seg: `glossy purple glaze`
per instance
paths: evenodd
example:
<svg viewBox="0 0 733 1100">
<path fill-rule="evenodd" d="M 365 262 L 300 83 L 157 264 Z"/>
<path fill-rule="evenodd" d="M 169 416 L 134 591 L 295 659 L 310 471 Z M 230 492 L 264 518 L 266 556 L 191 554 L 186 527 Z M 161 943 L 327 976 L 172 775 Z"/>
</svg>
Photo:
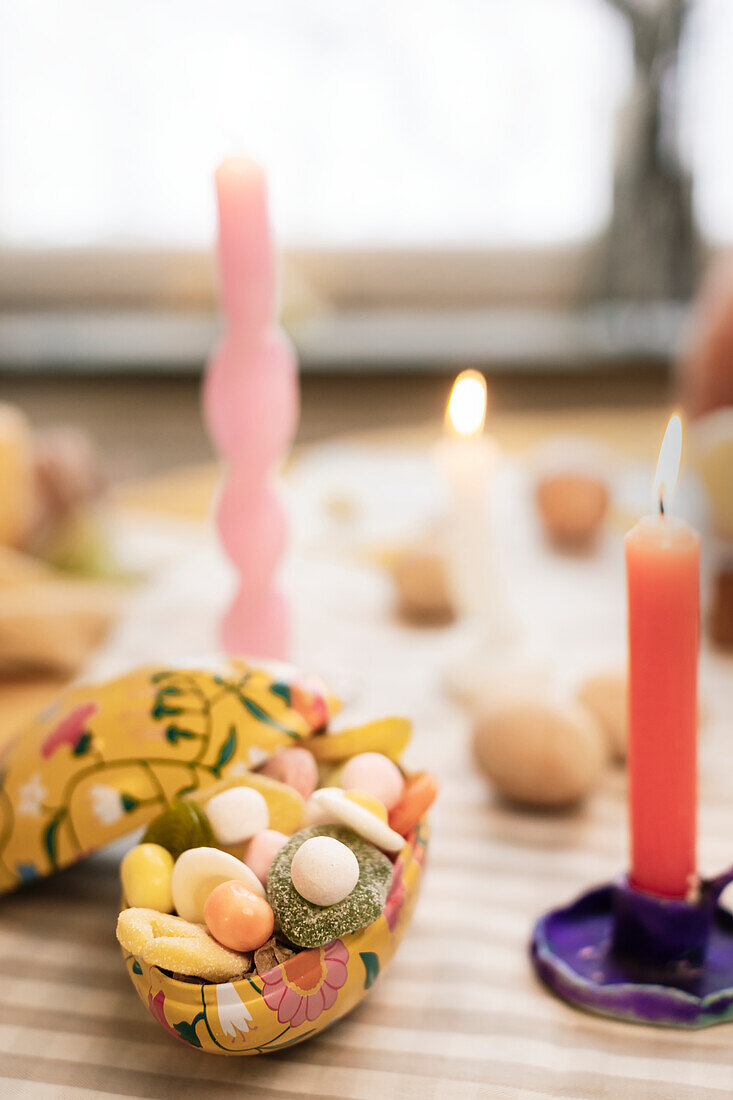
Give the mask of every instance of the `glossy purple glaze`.
<svg viewBox="0 0 733 1100">
<path fill-rule="evenodd" d="M 699 900 L 694 903 L 657 898 L 632 889 L 625 879 L 591 890 L 567 907 L 549 912 L 535 924 L 530 952 L 536 971 L 551 990 L 573 1004 L 593 1012 L 631 1022 L 696 1029 L 733 1019 L 733 916 L 717 904 L 721 892 L 733 878 L 733 869 L 702 885 Z"/>
</svg>

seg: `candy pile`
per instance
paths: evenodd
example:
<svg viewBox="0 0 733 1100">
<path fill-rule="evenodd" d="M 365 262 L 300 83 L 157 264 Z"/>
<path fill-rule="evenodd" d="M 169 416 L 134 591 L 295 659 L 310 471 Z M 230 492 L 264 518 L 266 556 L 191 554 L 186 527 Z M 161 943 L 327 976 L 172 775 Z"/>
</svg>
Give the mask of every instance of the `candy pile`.
<svg viewBox="0 0 733 1100">
<path fill-rule="evenodd" d="M 357 729 L 317 735 L 304 746 L 282 748 L 255 771 L 227 779 L 193 799 L 175 801 L 149 825 L 140 843 L 125 855 L 121 867 L 122 886 L 128 906 L 118 916 L 117 937 L 131 954 L 182 979 L 219 982 L 236 980 L 255 970 L 262 974 L 302 949 L 318 947 L 375 922 L 383 911 L 393 876 L 393 860 L 437 795 L 437 783 L 426 771 L 407 777 L 397 762 L 409 738 L 409 724 L 399 719 L 387 719 Z"/>
</svg>

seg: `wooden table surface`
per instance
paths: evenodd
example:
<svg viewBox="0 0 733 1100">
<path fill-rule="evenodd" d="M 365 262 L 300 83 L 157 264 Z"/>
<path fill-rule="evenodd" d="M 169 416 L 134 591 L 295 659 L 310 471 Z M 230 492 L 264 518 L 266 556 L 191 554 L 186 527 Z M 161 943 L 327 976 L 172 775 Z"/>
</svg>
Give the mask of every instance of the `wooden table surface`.
<svg viewBox="0 0 733 1100">
<path fill-rule="evenodd" d="M 349 653 L 360 688 L 360 703 L 377 715 L 398 709 L 410 714 L 416 726 L 409 761 L 428 765 L 440 775 L 443 792 L 435 809 L 425 888 L 413 923 L 393 963 L 367 998 L 348 1018 L 317 1039 L 278 1055 L 249 1059 L 219 1059 L 179 1047 L 147 1016 L 129 984 L 114 937 L 119 852 L 100 853 L 77 867 L 2 900 L 0 918 L 0 1097 L 108 1097 L 191 1098 L 242 1095 L 283 1100 L 305 1096 L 357 1100 L 563 1097 L 601 1100 L 682 1100 L 733 1095 L 733 1031 L 725 1027 L 690 1034 L 617 1024 L 573 1011 L 541 989 L 527 961 L 527 941 L 535 916 L 623 869 L 625 857 L 625 777 L 622 769 L 608 768 L 599 793 L 569 816 L 522 813 L 495 800 L 472 768 L 468 748 L 470 718 L 441 688 L 444 655 L 434 633 L 397 628 L 381 614 L 383 593 L 376 579 L 342 615 L 327 603 L 307 609 L 309 635 L 320 660 Z M 704 860 L 718 869 L 730 861 L 733 830 L 733 777 L 729 776 L 732 664 L 707 654 L 711 712 L 704 740 L 702 773 Z M 636 412 L 570 414 L 569 420 L 648 459 L 664 409 L 652 406 Z M 523 448 L 569 418 L 510 413 L 497 427 L 508 445 Z M 159 483 L 120 491 L 126 502 L 155 510 Z M 192 512 L 214 477 L 200 471 L 190 479 Z M 180 507 L 185 511 L 187 477 L 173 478 Z M 152 644 L 141 621 L 140 649 Z M 415 439 L 431 434 L 416 426 Z"/>
</svg>

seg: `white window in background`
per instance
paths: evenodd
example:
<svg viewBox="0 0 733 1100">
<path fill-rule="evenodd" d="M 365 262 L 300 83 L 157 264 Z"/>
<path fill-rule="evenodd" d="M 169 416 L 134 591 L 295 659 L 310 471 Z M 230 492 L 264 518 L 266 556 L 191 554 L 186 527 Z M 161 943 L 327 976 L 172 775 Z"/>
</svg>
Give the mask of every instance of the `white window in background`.
<svg viewBox="0 0 733 1100">
<path fill-rule="evenodd" d="M 445 245 L 471 248 L 545 246 L 585 241 L 602 232 L 610 212 L 614 113 L 630 78 L 629 38 L 622 20 L 599 0 L 154 0 L 4 0 L 0 12 L 0 243 L 17 247 L 184 246 L 209 244 L 213 222 L 211 170 L 229 150 L 246 150 L 269 167 L 278 232 L 285 241 L 310 247 L 408 246 Z"/>
<path fill-rule="evenodd" d="M 733 5 L 729 0 L 695 0 L 689 22 L 689 34 L 682 63 L 681 144 L 694 178 L 694 205 L 697 222 L 703 237 L 715 246 L 733 244 L 733 123 L 730 115 L 733 98 Z"/>
<path fill-rule="evenodd" d="M 631 40 L 624 19 L 604 0 L 52 0 L 3 0 L 0 4 L 0 362 L 93 360 L 200 361 L 211 339 L 211 245 L 214 229 L 212 169 L 227 152 L 245 151 L 265 164 L 270 175 L 276 230 L 294 263 L 286 267 L 286 300 L 292 304 L 290 275 L 295 268 L 303 302 L 329 301 L 339 322 L 349 308 L 368 313 L 309 336 L 312 358 L 397 357 L 527 355 L 527 325 L 487 330 L 482 317 L 436 320 L 440 331 L 424 326 L 426 307 L 438 305 L 458 311 L 521 303 L 573 309 L 592 292 L 599 259 L 597 247 L 611 212 L 615 118 L 632 82 Z M 733 0 L 693 0 L 682 93 L 684 147 L 695 178 L 695 211 L 702 233 L 716 245 L 733 239 L 733 153 L 728 108 L 733 92 Z M 125 329 L 90 326 L 88 314 L 33 332 L 33 305 L 70 310 L 120 306 L 179 310 L 167 328 L 144 328 L 136 315 Z M 533 341 L 538 357 L 588 356 L 587 335 L 561 320 L 559 331 L 537 328 Z M 180 309 L 200 310 L 199 328 L 181 329 Z M 406 310 L 408 332 L 376 311 Z"/>
</svg>

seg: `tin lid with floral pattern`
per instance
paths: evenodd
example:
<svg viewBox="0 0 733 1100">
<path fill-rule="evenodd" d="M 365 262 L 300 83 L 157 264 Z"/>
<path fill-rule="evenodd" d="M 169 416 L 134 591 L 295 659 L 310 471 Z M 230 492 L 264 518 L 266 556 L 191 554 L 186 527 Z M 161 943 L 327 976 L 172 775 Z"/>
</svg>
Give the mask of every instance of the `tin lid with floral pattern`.
<svg viewBox="0 0 733 1100">
<path fill-rule="evenodd" d="M 331 702 L 320 682 L 307 679 L 291 669 L 264 670 L 233 658 L 211 668 L 169 668 L 148 666 L 100 684 L 71 687 L 39 715 L 4 750 L 0 759 L 0 894 L 56 871 L 146 824 L 171 801 L 247 769 L 283 745 L 307 738 L 327 724 Z"/>
</svg>

